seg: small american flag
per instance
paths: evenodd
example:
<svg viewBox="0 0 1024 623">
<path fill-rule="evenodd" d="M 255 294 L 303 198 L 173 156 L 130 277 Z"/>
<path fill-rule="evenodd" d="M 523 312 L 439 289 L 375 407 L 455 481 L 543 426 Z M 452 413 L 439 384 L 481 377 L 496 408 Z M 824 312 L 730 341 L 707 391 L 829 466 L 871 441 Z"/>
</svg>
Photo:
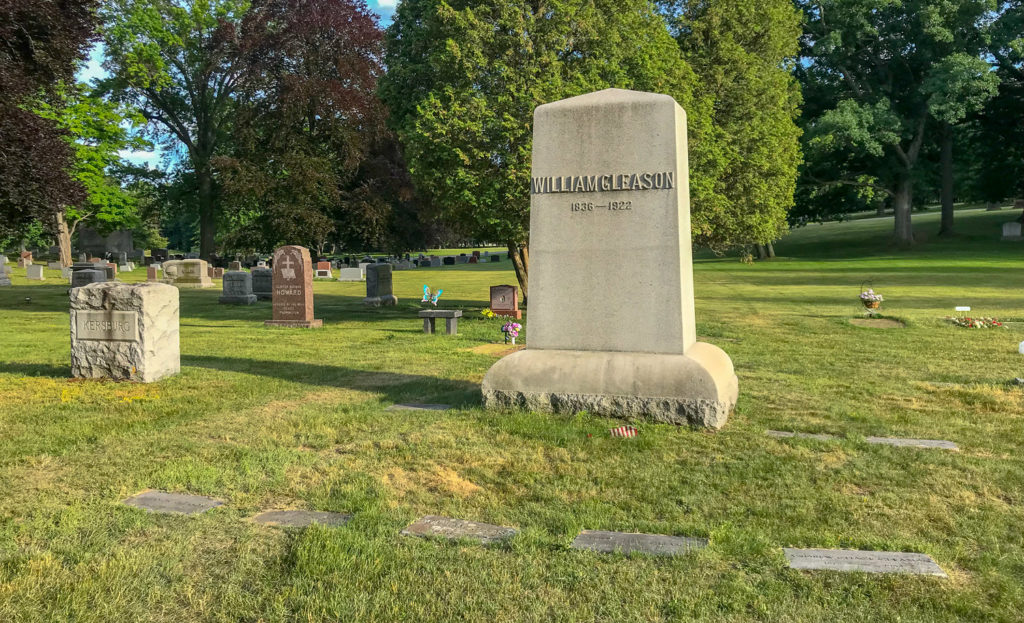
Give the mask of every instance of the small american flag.
<svg viewBox="0 0 1024 623">
<path fill-rule="evenodd" d="M 639 430 L 632 426 L 625 425 L 609 430 L 612 437 L 632 438 L 637 436 Z"/>
</svg>

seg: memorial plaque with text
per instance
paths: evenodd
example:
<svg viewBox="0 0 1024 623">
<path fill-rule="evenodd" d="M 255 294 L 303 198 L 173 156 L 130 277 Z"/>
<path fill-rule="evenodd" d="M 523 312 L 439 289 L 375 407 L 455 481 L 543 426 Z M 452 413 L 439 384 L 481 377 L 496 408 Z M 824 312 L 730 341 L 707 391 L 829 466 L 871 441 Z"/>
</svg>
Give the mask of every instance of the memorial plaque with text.
<svg viewBox="0 0 1024 623">
<path fill-rule="evenodd" d="M 322 320 L 313 318 L 312 264 L 308 249 L 298 246 L 286 246 L 276 249 L 273 260 L 272 296 L 273 319 L 264 323 L 268 325 L 311 328 L 322 326 Z"/>
<path fill-rule="evenodd" d="M 138 316 L 137 312 L 113 311 L 98 311 L 80 310 L 76 314 L 77 337 L 81 340 L 119 341 L 138 341 Z"/>
</svg>

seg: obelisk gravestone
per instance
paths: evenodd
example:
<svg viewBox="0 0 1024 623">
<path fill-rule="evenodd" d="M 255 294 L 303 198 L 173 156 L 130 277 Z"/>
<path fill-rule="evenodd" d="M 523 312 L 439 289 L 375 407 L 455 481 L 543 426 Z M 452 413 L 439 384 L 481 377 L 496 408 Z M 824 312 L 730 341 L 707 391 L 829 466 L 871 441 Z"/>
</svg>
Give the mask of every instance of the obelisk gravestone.
<svg viewBox="0 0 1024 623">
<path fill-rule="evenodd" d="M 487 407 L 519 406 L 537 410 L 590 412 L 720 429 L 736 403 L 738 386 L 730 358 L 720 348 L 696 341 L 689 213 L 686 113 L 670 96 L 610 89 L 539 106 L 535 112 L 531 204 L 530 245 L 531 259 L 527 349 L 499 360 L 486 374 L 482 388 Z"/>
</svg>

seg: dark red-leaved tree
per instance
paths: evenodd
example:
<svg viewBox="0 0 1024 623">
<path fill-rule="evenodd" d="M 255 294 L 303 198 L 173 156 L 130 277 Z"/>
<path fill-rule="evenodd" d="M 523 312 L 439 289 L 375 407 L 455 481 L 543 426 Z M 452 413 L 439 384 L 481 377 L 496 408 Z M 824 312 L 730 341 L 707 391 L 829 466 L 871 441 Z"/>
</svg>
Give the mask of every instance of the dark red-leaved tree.
<svg viewBox="0 0 1024 623">
<path fill-rule="evenodd" d="M 216 160 L 230 217 L 234 222 L 224 242 L 235 249 L 272 246 L 283 243 L 306 244 L 320 251 L 331 241 L 350 248 L 365 245 L 387 245 L 392 226 L 396 203 L 413 201 L 412 186 L 384 124 L 385 112 L 376 95 L 377 80 L 381 72 L 382 33 L 363 0 L 256 0 L 240 26 L 241 68 L 232 155 Z"/>
<path fill-rule="evenodd" d="M 94 32 L 96 3 L 91 0 L 0 0 L 0 225 L 8 235 L 37 219 L 58 236 L 62 233 L 64 206 L 84 199 L 84 189 L 67 174 L 74 154 L 53 121 L 41 118 L 31 110 L 33 101 L 50 97 L 59 81 L 72 81 L 76 61 L 83 58 Z M 62 261 L 70 262 L 70 247 L 65 251 L 62 244 Z"/>
</svg>

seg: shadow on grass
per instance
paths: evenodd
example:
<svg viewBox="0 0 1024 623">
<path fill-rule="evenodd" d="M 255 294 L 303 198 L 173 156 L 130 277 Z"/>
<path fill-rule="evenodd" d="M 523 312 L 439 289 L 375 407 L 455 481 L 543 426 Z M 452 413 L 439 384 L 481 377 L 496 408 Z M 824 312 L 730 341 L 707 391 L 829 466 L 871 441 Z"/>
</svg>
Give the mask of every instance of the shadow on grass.
<svg viewBox="0 0 1024 623">
<path fill-rule="evenodd" d="M 182 365 L 275 378 L 292 382 L 378 393 L 387 401 L 398 403 L 437 403 L 448 404 L 458 408 L 471 408 L 481 405 L 481 392 L 478 384 L 465 381 L 383 371 L 361 370 L 337 366 L 290 361 L 278 361 L 198 355 L 182 355 Z"/>
<path fill-rule="evenodd" d="M 57 366 L 49 364 L 41 364 L 10 362 L 2 362 L 0 365 L 0 373 L 20 374 L 26 376 L 40 376 L 64 378 L 69 378 L 71 375 L 71 366 Z"/>
</svg>

